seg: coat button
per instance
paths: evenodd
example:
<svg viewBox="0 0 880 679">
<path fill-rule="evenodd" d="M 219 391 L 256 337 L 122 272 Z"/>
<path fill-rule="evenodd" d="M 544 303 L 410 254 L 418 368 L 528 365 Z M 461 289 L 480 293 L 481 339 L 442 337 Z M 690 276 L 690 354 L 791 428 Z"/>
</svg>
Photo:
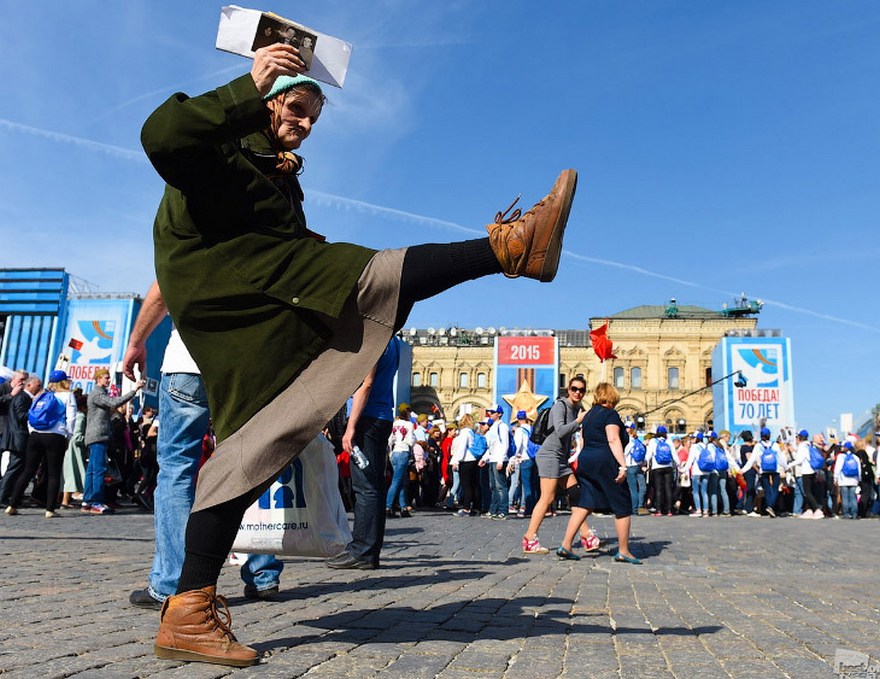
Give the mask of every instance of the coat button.
<svg viewBox="0 0 880 679">
<path fill-rule="evenodd" d="M 293 297 L 291 301 L 292 301 L 293 304 L 299 304 L 300 300 L 300 298 L 298 297 Z"/>
</svg>

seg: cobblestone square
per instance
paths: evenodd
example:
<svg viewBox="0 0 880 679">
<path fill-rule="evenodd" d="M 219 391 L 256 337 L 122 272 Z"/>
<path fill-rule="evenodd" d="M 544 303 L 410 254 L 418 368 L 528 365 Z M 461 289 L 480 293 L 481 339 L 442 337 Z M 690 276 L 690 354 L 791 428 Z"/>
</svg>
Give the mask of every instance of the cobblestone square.
<svg viewBox="0 0 880 679">
<path fill-rule="evenodd" d="M 155 660 L 151 648 L 159 614 L 129 606 L 128 592 L 145 585 L 152 557 L 153 516 L 128 510 L 113 516 L 92 516 L 69 510 L 56 520 L 45 520 L 40 509 L 23 509 L 21 515 L 0 520 L 0 548 L 4 574 L 0 587 L 0 673 L 4 679 L 40 677 L 114 678 L 149 677 L 374 677 L 465 679 L 508 679 L 539 677 L 832 677 L 837 649 L 866 653 L 875 664 L 880 660 L 880 595 L 876 583 L 880 549 L 880 521 L 804 521 L 793 519 L 634 517 L 632 549 L 646 561 L 641 567 L 614 563 L 608 553 L 615 548 L 611 517 L 595 517 L 592 528 L 610 544 L 605 553 L 575 562 L 521 554 L 522 520 L 494 521 L 427 511 L 389 522 L 382 569 L 375 571 L 334 571 L 313 559 L 286 558 L 281 593 L 275 602 L 245 600 L 236 567 L 224 567 L 219 590 L 229 598 L 237 638 L 263 652 L 262 663 L 245 669 Z M 559 544 L 567 515 L 546 520 L 540 537 L 547 546 Z"/>
</svg>

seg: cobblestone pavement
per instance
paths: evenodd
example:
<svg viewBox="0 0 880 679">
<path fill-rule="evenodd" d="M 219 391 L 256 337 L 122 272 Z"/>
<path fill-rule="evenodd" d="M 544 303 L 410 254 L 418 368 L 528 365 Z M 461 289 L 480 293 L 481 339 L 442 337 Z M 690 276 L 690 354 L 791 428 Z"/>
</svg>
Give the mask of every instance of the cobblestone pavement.
<svg viewBox="0 0 880 679">
<path fill-rule="evenodd" d="M 152 554 L 152 516 L 131 510 L 112 516 L 92 516 L 73 511 L 48 521 L 38 509 L 24 509 L 19 517 L 0 516 L 0 673 L 3 679 L 42 677 L 112 678 L 309 677 L 390 677 L 460 679 L 527 679 L 553 677 L 833 677 L 837 649 L 867 653 L 874 663 L 880 662 L 880 521 L 714 518 L 707 519 L 634 517 L 632 550 L 646 559 L 642 567 L 615 563 L 607 554 L 560 562 L 554 555 L 524 557 L 521 552 L 522 520 L 495 521 L 428 512 L 390 522 L 381 571 L 333 571 L 317 560 L 287 558 L 278 601 L 255 602 L 244 599 L 236 567 L 224 568 L 219 590 L 229 596 L 237 636 L 264 653 L 261 665 L 243 669 L 160 661 L 151 654 L 159 614 L 129 607 L 128 591 L 144 586 Z M 558 544 L 567 516 L 548 519 L 540 534 L 546 545 Z M 613 545 L 613 520 L 597 516 L 593 528 Z"/>
</svg>

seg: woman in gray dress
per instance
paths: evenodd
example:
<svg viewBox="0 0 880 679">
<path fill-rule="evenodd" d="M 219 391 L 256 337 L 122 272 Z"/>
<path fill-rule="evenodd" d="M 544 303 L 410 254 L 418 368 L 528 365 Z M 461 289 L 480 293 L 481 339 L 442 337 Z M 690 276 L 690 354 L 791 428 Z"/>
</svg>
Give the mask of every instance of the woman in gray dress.
<svg viewBox="0 0 880 679">
<path fill-rule="evenodd" d="M 586 411 L 582 409 L 581 403 L 586 390 L 586 382 L 584 376 L 578 375 L 569 380 L 567 396 L 558 399 L 551 408 L 548 426 L 552 429 L 536 454 L 535 460 L 540 478 L 540 496 L 531 515 L 529 525 L 522 542 L 524 554 L 545 554 L 550 551 L 539 543 L 537 532 L 560 487 L 570 488 L 577 483 L 568 462 L 571 452 L 572 436 L 579 427 Z M 581 541 L 585 550 L 592 551 L 600 548 L 600 541 L 590 530 L 585 522 L 581 530 Z"/>
</svg>

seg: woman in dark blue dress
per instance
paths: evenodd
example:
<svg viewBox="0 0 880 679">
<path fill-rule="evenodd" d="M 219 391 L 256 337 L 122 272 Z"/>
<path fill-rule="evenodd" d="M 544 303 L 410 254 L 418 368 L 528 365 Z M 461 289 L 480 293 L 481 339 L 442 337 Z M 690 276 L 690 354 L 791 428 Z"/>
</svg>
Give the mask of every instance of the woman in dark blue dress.
<svg viewBox="0 0 880 679">
<path fill-rule="evenodd" d="M 578 458 L 577 475 L 581 490 L 578 506 L 573 509 L 562 545 L 556 552 L 560 558 L 576 560 L 580 558 L 571 551 L 572 542 L 581 525 L 593 510 L 610 508 L 615 517 L 615 526 L 618 538 L 618 551 L 614 560 L 634 564 L 642 564 L 629 550 L 629 538 L 632 510 L 631 496 L 626 479 L 626 469 L 624 451 L 629 439 L 624 425 L 614 408 L 619 401 L 619 393 L 614 385 L 604 382 L 596 385 L 592 406 L 583 419 L 582 426 L 583 447 Z"/>
</svg>

